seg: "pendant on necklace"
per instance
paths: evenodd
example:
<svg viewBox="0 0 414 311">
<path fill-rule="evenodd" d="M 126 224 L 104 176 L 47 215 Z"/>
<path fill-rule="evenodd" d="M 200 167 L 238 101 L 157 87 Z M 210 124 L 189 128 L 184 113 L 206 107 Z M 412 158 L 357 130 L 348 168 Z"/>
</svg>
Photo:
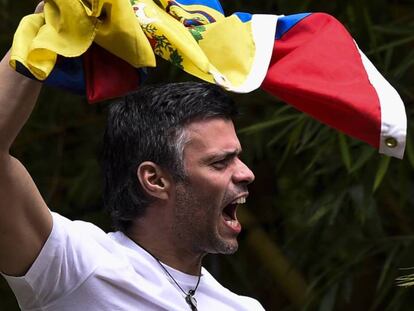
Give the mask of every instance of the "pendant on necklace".
<svg viewBox="0 0 414 311">
<path fill-rule="evenodd" d="M 188 292 L 190 293 L 186 295 L 185 299 L 187 303 L 190 307 L 192 311 L 197 311 L 197 302 L 196 300 L 190 292 Z"/>
</svg>

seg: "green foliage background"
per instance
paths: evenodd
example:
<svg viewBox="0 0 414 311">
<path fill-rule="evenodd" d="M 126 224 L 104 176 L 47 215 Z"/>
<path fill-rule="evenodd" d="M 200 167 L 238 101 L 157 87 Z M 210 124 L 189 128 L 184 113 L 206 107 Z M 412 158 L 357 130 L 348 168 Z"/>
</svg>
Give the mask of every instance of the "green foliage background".
<svg viewBox="0 0 414 311">
<path fill-rule="evenodd" d="M 414 310 L 414 289 L 397 287 L 395 281 L 398 276 L 412 273 L 401 268 L 414 266 L 414 210 L 413 181 L 414 155 L 412 118 L 414 95 L 414 0 L 359 0 L 323 1 L 301 0 L 245 1 L 222 1 L 226 12 L 242 11 L 258 13 L 290 14 L 309 11 L 320 11 L 332 14 L 344 23 L 362 49 L 391 83 L 397 88 L 405 101 L 409 123 L 408 145 L 404 160 L 400 161 L 379 155 L 371 147 L 336 132 L 260 91 L 247 95 L 234 95 L 244 114 L 238 121 L 239 135 L 244 147 L 243 157 L 256 174 L 256 181 L 252 188 L 248 204 L 240 213 L 247 227 L 240 238 L 240 250 L 235 256 L 211 256 L 206 263 L 212 272 L 227 286 L 241 293 L 258 298 L 267 310 Z M 44 89 L 32 117 L 14 145 L 13 152 L 28 168 L 51 209 L 70 217 L 89 220 L 110 231 L 110 223 L 101 208 L 101 191 L 99 166 L 97 160 L 105 117 L 105 104 L 90 106 L 83 99 L 58 90 Z M 3 55 L 11 44 L 13 34 L 21 17 L 33 11 L 36 1 L 0 0 L 0 48 Z M 160 68 L 151 73 L 149 82 L 193 79 L 160 59 Z M 0 282 L 0 310 L 18 310 L 17 304 L 5 281 Z M 287 273 L 277 273 L 278 269 L 287 266 Z"/>
</svg>

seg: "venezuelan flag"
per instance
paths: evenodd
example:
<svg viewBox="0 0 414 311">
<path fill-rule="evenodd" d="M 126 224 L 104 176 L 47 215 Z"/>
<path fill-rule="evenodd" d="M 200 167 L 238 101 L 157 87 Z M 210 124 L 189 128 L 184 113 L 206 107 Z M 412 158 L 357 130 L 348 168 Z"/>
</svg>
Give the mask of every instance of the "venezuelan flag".
<svg viewBox="0 0 414 311">
<path fill-rule="evenodd" d="M 261 88 L 326 124 L 351 136 L 366 142 L 378 149 L 382 153 L 401 158 L 404 152 L 407 126 L 404 106 L 400 97 L 393 87 L 389 84 L 360 50 L 353 39 L 341 23 L 331 16 L 323 13 L 306 13 L 287 16 L 266 14 L 252 14 L 239 12 L 226 16 L 219 1 L 207 0 L 98 0 L 94 1 L 78 0 L 48 0 L 43 13 L 27 16 L 22 21 L 16 33 L 11 54 L 11 66 L 23 74 L 51 85 L 58 86 L 80 94 L 85 94 L 90 102 L 119 96 L 138 88 L 144 79 L 147 67 L 156 67 L 156 55 L 196 77 L 234 92 L 245 93 Z"/>
</svg>

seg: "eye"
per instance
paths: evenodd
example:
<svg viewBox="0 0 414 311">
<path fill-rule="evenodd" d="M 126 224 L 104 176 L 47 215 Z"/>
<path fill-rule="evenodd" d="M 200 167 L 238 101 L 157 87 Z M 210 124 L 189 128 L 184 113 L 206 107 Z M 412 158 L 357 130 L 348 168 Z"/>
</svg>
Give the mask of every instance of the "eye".
<svg viewBox="0 0 414 311">
<path fill-rule="evenodd" d="M 219 160 L 212 163 L 211 166 L 214 168 L 218 170 L 225 169 L 229 164 L 231 160 L 231 158 L 226 158 Z"/>
</svg>

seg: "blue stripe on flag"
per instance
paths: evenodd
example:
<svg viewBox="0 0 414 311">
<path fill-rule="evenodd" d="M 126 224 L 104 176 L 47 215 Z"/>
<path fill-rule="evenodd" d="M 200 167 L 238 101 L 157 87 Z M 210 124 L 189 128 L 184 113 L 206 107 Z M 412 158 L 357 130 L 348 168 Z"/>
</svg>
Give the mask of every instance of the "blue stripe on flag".
<svg viewBox="0 0 414 311">
<path fill-rule="evenodd" d="M 303 19 L 313 13 L 300 13 L 302 14 L 298 14 L 283 16 L 278 18 L 278 20 L 276 30 L 276 40 L 280 39 L 283 35 L 299 22 Z"/>
<path fill-rule="evenodd" d="M 242 12 L 235 12 L 234 15 L 236 15 L 243 23 L 248 22 L 251 20 L 252 16 L 251 14 Z"/>
<path fill-rule="evenodd" d="M 82 57 L 71 58 L 67 58 L 59 57 L 57 63 L 48 77 L 44 82 L 47 85 L 58 87 L 71 91 L 75 93 L 83 95 L 86 93 L 86 89 L 84 75 Z"/>
</svg>

